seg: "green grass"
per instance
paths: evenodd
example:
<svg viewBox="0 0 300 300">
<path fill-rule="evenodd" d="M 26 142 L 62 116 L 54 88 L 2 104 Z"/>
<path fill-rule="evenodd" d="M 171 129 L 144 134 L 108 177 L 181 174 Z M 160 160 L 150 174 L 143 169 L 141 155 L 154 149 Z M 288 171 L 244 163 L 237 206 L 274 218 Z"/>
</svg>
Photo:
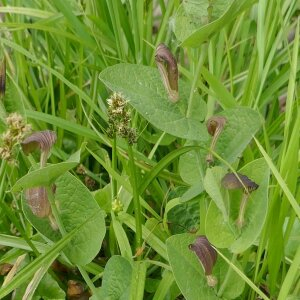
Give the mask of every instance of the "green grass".
<svg viewBox="0 0 300 300">
<path fill-rule="evenodd" d="M 50 129 L 56 132 L 57 140 L 48 159 L 49 166 L 32 172 L 39 160 L 39 150 L 26 157 L 18 142 L 12 152 L 17 167 L 3 159 L 0 163 L 0 226 L 0 268 L 6 262 L 16 267 L 1 280 L 0 297 L 10 298 L 13 291 L 18 299 L 61 299 L 65 299 L 69 280 L 77 280 L 93 299 L 189 299 L 265 299 L 294 300 L 300 298 L 300 204 L 299 165 L 300 115 L 299 84 L 300 74 L 299 39 L 300 35 L 299 4 L 296 0 L 264 0 L 198 1 L 129 0 L 53 1 L 4 1 L 0 9 L 1 55 L 6 61 L 6 92 L 0 103 L 0 128 L 2 149 L 7 116 L 17 111 L 35 131 Z M 169 101 L 155 62 L 155 49 L 161 43 L 166 44 L 178 60 L 180 101 L 174 104 Z M 22 190 L 38 185 L 51 186 L 56 183 L 59 190 L 49 199 L 61 229 L 54 231 L 49 227 L 48 218 L 39 219 L 30 212 Z M 224 190 L 220 179 L 228 172 L 241 172 L 261 186 L 251 194 L 246 207 L 246 226 L 239 231 L 235 224 L 242 192 Z M 200 261 L 187 247 L 199 234 L 206 235 L 219 252 L 217 263 L 213 271 L 219 282 L 214 288 L 208 287 Z M 126 98 L 130 121 L 123 129 L 123 137 L 109 134 L 110 118 L 107 101 L 114 91 Z M 213 115 L 223 115 L 228 120 L 214 150 L 209 148 L 211 137 L 207 134 L 206 121 Z M 137 143 L 132 144 L 124 138 L 127 125 L 137 130 Z M 205 159 L 209 150 L 214 156 L 215 166 L 207 166 Z M 61 184 L 70 175 L 70 186 Z M 60 270 L 51 265 L 55 261 L 62 265 Z M 89 259 L 83 260 L 85 250 Z"/>
</svg>

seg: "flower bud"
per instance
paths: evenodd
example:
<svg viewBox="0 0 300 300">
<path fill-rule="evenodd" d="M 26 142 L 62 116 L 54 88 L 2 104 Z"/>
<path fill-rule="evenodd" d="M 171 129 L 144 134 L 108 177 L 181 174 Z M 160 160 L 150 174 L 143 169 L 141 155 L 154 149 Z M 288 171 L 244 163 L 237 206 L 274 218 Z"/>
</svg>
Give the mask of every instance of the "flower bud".
<svg viewBox="0 0 300 300">
<path fill-rule="evenodd" d="M 194 243 L 189 245 L 189 249 L 193 251 L 197 256 L 198 257 L 203 268 L 206 276 L 208 285 L 214 287 L 217 283 L 217 279 L 212 275 L 212 271 L 217 259 L 217 253 L 216 251 L 209 242 L 206 237 L 207 236 L 198 236 L 195 242 Z"/>
<path fill-rule="evenodd" d="M 165 87 L 168 93 L 169 97 L 172 102 L 177 102 L 179 98 L 178 89 L 178 71 L 177 62 L 175 58 L 167 46 L 163 44 L 159 44 L 157 48 L 156 49 L 155 59 Z"/>
</svg>

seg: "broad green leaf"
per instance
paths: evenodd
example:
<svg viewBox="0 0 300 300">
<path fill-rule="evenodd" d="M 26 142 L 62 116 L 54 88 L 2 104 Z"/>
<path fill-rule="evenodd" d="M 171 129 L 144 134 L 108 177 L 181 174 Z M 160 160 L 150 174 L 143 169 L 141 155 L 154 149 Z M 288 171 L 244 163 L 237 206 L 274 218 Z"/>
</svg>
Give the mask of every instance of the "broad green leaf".
<svg viewBox="0 0 300 300">
<path fill-rule="evenodd" d="M 180 197 L 180 201 L 183 202 L 185 202 L 193 199 L 199 195 L 204 191 L 204 188 L 201 182 L 199 182 L 192 186 Z"/>
<path fill-rule="evenodd" d="M 187 84 L 180 80 L 179 85 L 179 91 L 180 99 L 178 103 L 173 103 L 169 100 L 158 71 L 157 69 L 151 67 L 140 65 L 126 64 L 122 63 L 109 67 L 102 71 L 99 77 L 102 81 L 110 90 L 121 93 L 140 114 L 153 125 L 159 129 L 175 136 L 187 139 L 203 141 L 208 140 L 208 135 L 205 127 L 200 121 L 199 115 L 190 118 L 186 117 L 187 107 L 187 101 L 189 97 L 190 89 Z M 199 105 L 201 108 L 202 99 L 197 99 Z M 205 111 L 205 104 L 203 104 L 203 111 Z"/>
<path fill-rule="evenodd" d="M 221 0 L 213 1 L 209 8 L 209 0 L 185 0 L 179 8 L 176 15 L 175 22 L 175 29 L 174 31 L 177 38 L 181 41 L 182 45 L 192 47 L 200 47 L 203 42 L 208 40 L 212 35 L 220 31 L 226 25 L 235 19 L 239 15 L 254 4 L 258 0 L 229 0 L 223 1 Z"/>
<path fill-rule="evenodd" d="M 94 197 L 98 204 L 106 213 L 110 213 L 112 208 L 112 199 L 111 190 L 111 186 L 110 184 L 106 184 L 105 187 L 94 192 L 93 193 Z"/>
<path fill-rule="evenodd" d="M 239 156 L 247 146 L 251 140 L 253 136 L 259 129 L 261 125 L 260 116 L 258 112 L 246 107 L 238 107 L 236 108 L 228 109 L 216 115 L 225 116 L 227 120 L 226 124 L 218 139 L 215 150 L 213 150 L 231 165 Z M 203 184 L 204 175 L 202 173 L 207 161 L 205 161 L 208 150 L 204 150 L 209 148 L 210 142 L 205 143 L 201 143 L 202 148 L 196 152 L 197 150 L 188 152 L 180 157 L 179 166 L 180 174 L 183 180 L 192 185 L 199 184 L 199 185 Z M 216 163 L 218 163 L 216 158 L 215 157 Z"/>
<path fill-rule="evenodd" d="M 65 173 L 55 181 L 56 189 L 54 196 L 60 219 L 65 230 L 69 232 L 78 227 L 78 224 L 85 223 L 64 251 L 68 258 L 75 264 L 84 265 L 90 262 L 96 255 L 99 251 L 106 231 L 104 217 L 105 219 L 105 214 L 99 207 L 89 190 L 75 177 L 69 173 Z M 24 198 L 22 200 L 23 210 L 27 218 L 36 229 L 51 240 L 56 241 L 60 239 L 61 235 L 58 231 L 54 231 L 51 227 L 48 218 L 39 218 L 33 215 Z"/>
<path fill-rule="evenodd" d="M 58 300 L 62 299 L 62 300 L 66 298 L 66 294 L 65 293 L 59 285 L 53 278 L 50 274 L 46 273 L 39 285 L 35 294 L 40 296 L 39 297 L 46 300 L 50 300 L 54 299 Z"/>
<path fill-rule="evenodd" d="M 228 299 L 233 299 L 240 295 L 244 288 L 244 281 L 234 272 L 230 271 L 227 283 L 222 293 L 222 298 L 218 296 L 218 292 L 226 276 L 229 266 L 219 257 L 213 269 L 213 274 L 218 279 L 218 283 L 215 289 L 208 286 L 205 274 L 197 256 L 187 247 L 194 242 L 196 238 L 196 235 L 188 234 L 184 234 L 174 235 L 169 238 L 166 243 L 169 260 L 175 279 L 175 280 L 183 295 L 188 300 L 212 300 L 225 298 Z"/>
<path fill-rule="evenodd" d="M 201 149 L 197 150 L 191 151 L 182 155 L 179 160 L 179 169 L 180 175 L 183 180 L 191 185 L 202 185 L 203 187 L 204 170 L 205 166 L 205 156 L 207 152 L 207 151 L 203 149 Z M 190 145 L 192 143 L 188 142 L 187 141 L 186 145 Z"/>
<path fill-rule="evenodd" d="M 264 159 L 257 159 L 248 164 L 238 171 L 238 172 L 247 176 L 252 180 L 259 184 L 259 188 L 251 193 L 251 194 L 246 207 L 245 218 L 245 224 L 239 232 L 235 224 L 237 218 L 242 192 L 229 192 L 230 208 L 229 220 L 224 219 L 222 212 L 215 203 L 220 202 L 219 191 L 215 191 L 214 188 L 218 190 L 221 185 L 221 178 L 217 175 L 219 169 L 215 168 L 210 171 L 214 174 L 207 180 L 216 181 L 213 183 L 207 183 L 209 186 L 208 194 L 215 201 L 211 203 L 207 213 L 206 224 L 206 234 L 211 243 L 220 248 L 228 248 L 235 253 L 241 253 L 251 246 L 259 235 L 265 220 L 267 212 L 268 200 L 269 169 Z"/>
<path fill-rule="evenodd" d="M 27 174 L 18 180 L 12 188 L 11 191 L 13 192 L 17 192 L 23 189 L 40 186 L 47 186 L 54 182 L 56 178 L 73 168 L 80 162 L 80 155 L 85 146 L 85 143 L 78 151 L 71 155 L 67 161 L 55 164 L 49 165 L 43 168 L 32 171 Z"/>
<path fill-rule="evenodd" d="M 174 234 L 175 233 L 182 233 L 188 230 L 196 230 L 199 226 L 199 199 L 195 199 L 187 202 L 180 202 L 180 198 L 176 198 L 169 201 L 166 206 L 165 211 L 164 219 L 168 218 L 167 219 L 170 231 Z"/>
<path fill-rule="evenodd" d="M 219 0 L 215 1 L 203 0 L 183 0 L 177 11 L 175 17 L 174 32 L 176 36 L 179 41 L 183 41 L 194 32 L 201 27 L 206 25 L 210 22 L 217 19 L 228 7 L 233 0 Z"/>
<path fill-rule="evenodd" d="M 216 167 L 209 169 L 208 167 L 204 181 L 204 186 L 206 191 L 210 196 L 215 203 L 218 208 L 222 213 L 224 221 L 228 221 L 229 217 L 229 205 L 228 201 L 229 201 L 228 197 L 226 197 L 226 195 L 225 191 L 220 184 L 220 183 L 222 179 L 226 173 L 225 169 L 224 169 L 220 167 Z"/>
<path fill-rule="evenodd" d="M 250 142 L 252 138 L 262 125 L 262 120 L 259 113 L 249 108 L 245 107 L 238 107 L 236 108 L 228 109 L 216 115 L 226 116 L 227 121 L 223 131 L 220 135 L 218 139 L 215 151 L 224 159 L 229 163 L 233 163 L 238 157 Z"/>
<path fill-rule="evenodd" d="M 131 284 L 132 266 L 128 260 L 120 256 L 112 256 L 106 264 L 103 276 L 102 283 L 102 287 L 101 291 L 104 299 L 117 300 L 123 299 L 121 300 L 129 299 L 130 286 Z"/>
</svg>

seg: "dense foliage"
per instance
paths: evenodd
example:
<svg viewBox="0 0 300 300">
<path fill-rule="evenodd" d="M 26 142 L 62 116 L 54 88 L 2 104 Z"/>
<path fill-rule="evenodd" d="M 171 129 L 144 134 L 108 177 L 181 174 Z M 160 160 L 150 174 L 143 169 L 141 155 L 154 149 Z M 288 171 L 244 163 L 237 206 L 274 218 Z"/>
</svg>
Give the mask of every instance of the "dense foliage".
<svg viewBox="0 0 300 300">
<path fill-rule="evenodd" d="M 1 5 L 0 124 L 1 141 L 0 148 L 0 269 L 1 279 L 0 298 L 15 299 L 185 299 L 189 300 L 238 299 L 300 299 L 300 234 L 299 141 L 300 135 L 299 68 L 299 1 L 293 0 L 169 0 L 52 0 L 34 1 L 4 0 Z"/>
</svg>

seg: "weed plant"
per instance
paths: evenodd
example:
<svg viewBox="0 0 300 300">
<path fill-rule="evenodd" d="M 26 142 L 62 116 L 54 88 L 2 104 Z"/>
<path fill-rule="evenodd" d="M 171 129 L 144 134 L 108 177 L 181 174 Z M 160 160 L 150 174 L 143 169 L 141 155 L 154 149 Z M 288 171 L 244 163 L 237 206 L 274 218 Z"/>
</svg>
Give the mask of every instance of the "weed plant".
<svg viewBox="0 0 300 300">
<path fill-rule="evenodd" d="M 87 1 L 69 0 L 3 0 L 1 4 L 0 121 L 0 246 L 0 299 L 182 299 L 193 300 L 236 299 L 293 300 L 300 299 L 300 231 L 299 142 L 300 129 L 299 72 L 299 0 L 230 0 L 226 1 L 194 0 L 91 0 Z"/>
</svg>

